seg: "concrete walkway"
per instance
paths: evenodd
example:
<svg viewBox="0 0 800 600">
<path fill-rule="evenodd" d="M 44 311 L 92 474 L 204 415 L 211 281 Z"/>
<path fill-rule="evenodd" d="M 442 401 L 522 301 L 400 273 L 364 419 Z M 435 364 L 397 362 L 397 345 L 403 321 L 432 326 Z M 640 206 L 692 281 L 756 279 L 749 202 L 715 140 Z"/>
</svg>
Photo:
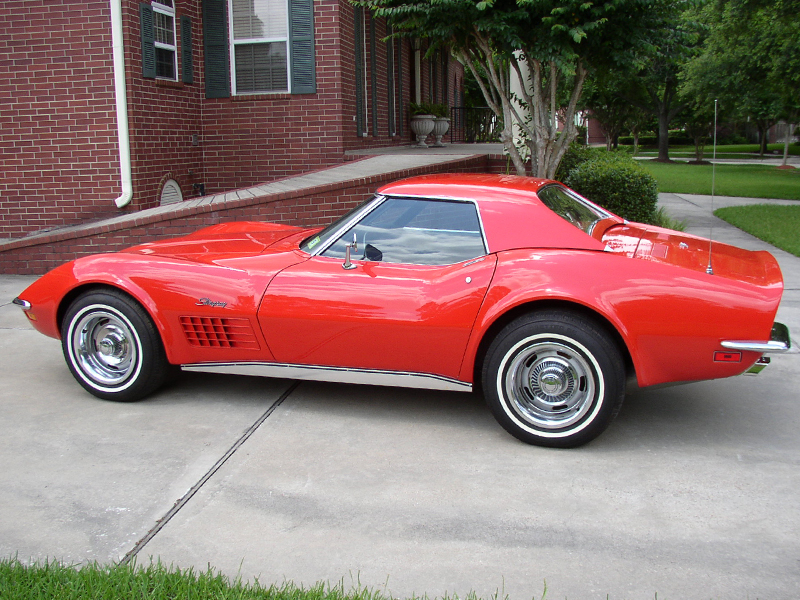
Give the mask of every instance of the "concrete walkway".
<svg viewBox="0 0 800 600">
<path fill-rule="evenodd" d="M 800 597 L 800 461 L 800 406 L 797 401 L 800 356 L 779 355 L 761 375 L 640 392 L 627 398 L 619 418 L 601 438 L 581 449 L 561 451 L 525 446 L 507 435 L 494 421 L 478 395 L 294 382 L 188 373 L 151 399 L 131 404 L 103 402 L 85 393 L 67 372 L 58 342 L 37 334 L 10 301 L 34 278 L 0 275 L 0 557 L 111 562 L 137 551 L 140 564 L 152 558 L 202 571 L 210 564 L 232 577 L 310 585 L 319 580 L 367 585 L 404 598 L 412 594 L 508 594 L 512 600 L 541 598 L 545 580 L 549 599 L 626 599 L 784 599 Z M 709 197 L 667 194 L 660 199 L 674 217 L 689 221 L 689 231 L 716 239 L 755 249 L 770 247 L 712 217 Z M 772 249 L 783 267 L 787 290 L 778 315 L 800 340 L 800 259 Z M 715 206 L 751 200 L 716 198 Z"/>
</svg>

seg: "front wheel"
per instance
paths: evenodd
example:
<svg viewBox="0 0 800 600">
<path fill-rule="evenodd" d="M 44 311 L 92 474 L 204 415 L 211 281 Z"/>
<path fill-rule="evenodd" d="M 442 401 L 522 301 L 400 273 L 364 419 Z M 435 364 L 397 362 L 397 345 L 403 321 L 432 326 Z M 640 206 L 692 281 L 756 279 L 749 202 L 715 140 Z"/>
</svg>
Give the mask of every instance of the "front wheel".
<svg viewBox="0 0 800 600">
<path fill-rule="evenodd" d="M 168 364 L 159 334 L 148 314 L 140 305 L 124 294 L 113 290 L 91 291 L 78 297 L 68 308 L 63 321 L 61 332 L 63 352 L 69 368 L 76 380 L 89 392 L 102 399 L 121 401 L 131 401 L 141 399 L 162 385 L 167 376 Z"/>
<path fill-rule="evenodd" d="M 517 319 L 504 328 L 489 346 L 483 368 L 483 386 L 486 399 L 496 419 L 510 433 L 522 441 L 536 445 L 565 448 L 579 446 L 593 439 L 603 432 L 619 411 L 624 397 L 625 368 L 617 345 L 606 332 L 592 321 L 576 314 L 558 311 L 543 311 Z"/>
</svg>

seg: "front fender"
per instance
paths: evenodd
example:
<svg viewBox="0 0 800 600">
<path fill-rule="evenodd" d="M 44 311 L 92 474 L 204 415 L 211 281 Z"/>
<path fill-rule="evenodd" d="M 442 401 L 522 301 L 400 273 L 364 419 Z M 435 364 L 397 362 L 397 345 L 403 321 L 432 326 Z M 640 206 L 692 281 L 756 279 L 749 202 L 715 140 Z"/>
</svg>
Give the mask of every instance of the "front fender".
<svg viewBox="0 0 800 600">
<path fill-rule="evenodd" d="M 179 320 L 185 316 L 235 318 L 247 319 L 251 323 L 258 347 L 248 353 L 232 350 L 225 354 L 224 360 L 248 359 L 269 357 L 269 351 L 258 326 L 255 316 L 269 277 L 219 265 L 196 263 L 160 257 L 120 253 L 85 257 L 58 267 L 35 282 L 21 294 L 21 298 L 31 303 L 31 309 L 27 313 L 32 325 L 40 332 L 51 337 L 60 338 L 59 318 L 66 310 L 69 304 L 82 290 L 97 286 L 109 286 L 123 291 L 141 304 L 151 317 L 161 336 L 169 362 L 179 364 L 220 358 L 218 348 L 211 349 L 214 357 L 208 357 L 209 349 L 192 347 L 187 341 Z"/>
</svg>

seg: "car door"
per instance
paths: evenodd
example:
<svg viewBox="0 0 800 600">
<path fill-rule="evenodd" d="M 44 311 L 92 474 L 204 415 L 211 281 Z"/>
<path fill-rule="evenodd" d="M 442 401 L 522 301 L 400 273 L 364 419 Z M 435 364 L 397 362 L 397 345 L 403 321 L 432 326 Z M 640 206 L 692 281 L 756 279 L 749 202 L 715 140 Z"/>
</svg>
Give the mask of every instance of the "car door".
<svg viewBox="0 0 800 600">
<path fill-rule="evenodd" d="M 497 258 L 488 254 L 475 203 L 409 198 L 387 198 L 304 262 L 285 269 L 272 280 L 259 310 L 259 320 L 267 341 L 277 361 L 290 364 L 314 365 L 415 373 L 431 373 L 456 379 L 474 321 L 493 276 Z"/>
</svg>

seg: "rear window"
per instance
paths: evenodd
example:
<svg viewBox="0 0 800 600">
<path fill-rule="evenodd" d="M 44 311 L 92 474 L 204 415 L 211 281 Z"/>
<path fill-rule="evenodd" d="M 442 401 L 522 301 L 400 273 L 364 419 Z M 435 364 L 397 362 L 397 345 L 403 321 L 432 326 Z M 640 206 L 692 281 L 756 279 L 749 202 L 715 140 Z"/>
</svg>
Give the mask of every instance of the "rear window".
<svg viewBox="0 0 800 600">
<path fill-rule="evenodd" d="M 571 194 L 562 187 L 553 185 L 541 189 L 537 194 L 542 203 L 565 220 L 576 226 L 587 234 L 591 234 L 592 230 L 597 222 L 610 215 L 595 208 L 578 197 Z"/>
</svg>

